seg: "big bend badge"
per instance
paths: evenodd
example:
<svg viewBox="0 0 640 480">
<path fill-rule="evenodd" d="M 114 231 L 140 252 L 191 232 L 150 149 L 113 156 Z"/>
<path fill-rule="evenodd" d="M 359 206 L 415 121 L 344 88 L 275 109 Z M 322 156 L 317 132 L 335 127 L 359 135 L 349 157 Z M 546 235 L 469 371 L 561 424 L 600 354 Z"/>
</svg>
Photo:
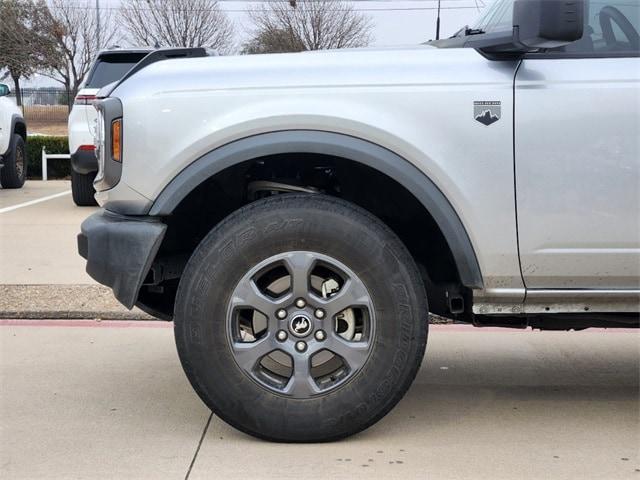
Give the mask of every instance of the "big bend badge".
<svg viewBox="0 0 640 480">
<path fill-rule="evenodd" d="M 474 116 L 475 120 L 487 126 L 488 126 L 500 120 L 501 116 L 501 101 L 474 101 Z"/>
</svg>

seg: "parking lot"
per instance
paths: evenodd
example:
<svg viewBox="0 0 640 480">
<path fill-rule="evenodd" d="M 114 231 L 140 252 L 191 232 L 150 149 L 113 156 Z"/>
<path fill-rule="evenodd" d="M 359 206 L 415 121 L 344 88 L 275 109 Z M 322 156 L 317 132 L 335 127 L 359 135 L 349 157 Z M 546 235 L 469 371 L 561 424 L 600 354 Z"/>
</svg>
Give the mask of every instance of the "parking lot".
<svg viewBox="0 0 640 480">
<path fill-rule="evenodd" d="M 367 431 L 343 441 L 326 444 L 284 446 L 260 441 L 238 432 L 210 414 L 192 390 L 181 369 L 174 346 L 171 324 L 153 321 L 68 319 L 69 303 L 93 303 L 83 296 L 99 288 L 84 272 L 83 262 L 74 249 L 80 222 L 95 209 L 73 207 L 67 182 L 30 182 L 20 191 L 0 191 L 0 289 L 3 293 L 2 311 L 21 311 L 14 305 L 16 292 L 41 292 L 42 298 L 23 297 L 21 309 L 53 301 L 47 312 L 61 312 L 66 319 L 33 316 L 0 319 L 0 462 L 3 479 L 122 478 L 146 479 L 255 478 L 417 479 L 432 478 L 524 478 L 609 479 L 640 478 L 639 341 L 638 331 L 593 329 L 580 332 L 541 332 L 474 328 L 460 325 L 434 325 L 431 329 L 426 358 L 409 393 L 389 415 Z M 95 318 L 117 317 L 118 309 L 106 301 Z"/>
</svg>

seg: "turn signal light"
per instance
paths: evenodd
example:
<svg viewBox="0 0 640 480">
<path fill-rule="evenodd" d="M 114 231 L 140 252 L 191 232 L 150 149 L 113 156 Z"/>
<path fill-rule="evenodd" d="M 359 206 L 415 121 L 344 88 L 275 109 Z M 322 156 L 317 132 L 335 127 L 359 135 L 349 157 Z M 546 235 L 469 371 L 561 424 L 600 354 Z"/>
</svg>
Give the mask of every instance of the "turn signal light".
<svg viewBox="0 0 640 480">
<path fill-rule="evenodd" d="M 111 125 L 111 155 L 113 160 L 118 162 L 122 162 L 122 118 L 113 121 Z"/>
</svg>

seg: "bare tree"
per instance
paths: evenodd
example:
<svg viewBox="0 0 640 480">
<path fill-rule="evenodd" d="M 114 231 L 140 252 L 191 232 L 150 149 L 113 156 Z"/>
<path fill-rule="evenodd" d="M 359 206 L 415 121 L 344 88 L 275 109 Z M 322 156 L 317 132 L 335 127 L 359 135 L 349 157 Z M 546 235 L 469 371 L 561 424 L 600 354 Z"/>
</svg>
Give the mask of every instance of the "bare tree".
<svg viewBox="0 0 640 480">
<path fill-rule="evenodd" d="M 98 32 L 96 13 L 89 0 L 78 3 L 65 0 L 50 0 L 52 15 L 55 21 L 52 31 L 52 35 L 56 43 L 55 57 L 50 60 L 51 68 L 44 74 L 64 85 L 67 93 L 68 103 L 70 109 L 82 81 L 89 70 L 98 52 L 97 38 Z M 110 15 L 110 10 L 101 11 L 100 37 L 103 44 L 108 45 L 117 40 L 117 31 Z"/>
<path fill-rule="evenodd" d="M 37 71 L 47 66 L 55 48 L 55 44 L 50 34 L 54 22 L 44 0 L 0 0 L 0 71 L 5 70 L 6 72 L 1 78 L 11 77 L 14 83 L 17 104 L 22 106 L 22 98 L 20 84 L 20 78 L 28 78 Z"/>
<path fill-rule="evenodd" d="M 372 20 L 367 16 L 354 10 L 350 2 L 339 0 L 307 0 L 293 1 L 277 0 L 264 4 L 250 13 L 255 27 L 252 38 L 244 45 L 243 53 L 261 53 L 346 48 L 366 46 L 372 41 Z"/>
<path fill-rule="evenodd" d="M 213 0 L 123 0 L 120 10 L 124 25 L 128 31 L 132 41 L 138 44 L 157 47 L 207 47 L 217 50 L 220 54 L 228 53 L 233 47 L 233 26 L 225 13 L 220 9 L 217 1 Z"/>
</svg>

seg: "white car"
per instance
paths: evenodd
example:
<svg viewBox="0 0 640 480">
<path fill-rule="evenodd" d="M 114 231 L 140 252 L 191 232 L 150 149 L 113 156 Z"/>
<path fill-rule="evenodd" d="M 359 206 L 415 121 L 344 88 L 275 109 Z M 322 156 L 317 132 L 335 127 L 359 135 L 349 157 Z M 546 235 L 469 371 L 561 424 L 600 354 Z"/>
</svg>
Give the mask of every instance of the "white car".
<svg viewBox="0 0 640 480">
<path fill-rule="evenodd" d="M 96 112 L 92 105 L 99 89 L 122 78 L 128 71 L 152 50 L 148 48 L 108 50 L 99 53 L 76 97 L 68 121 L 68 133 L 69 147 L 71 154 L 72 176 L 72 194 L 74 202 L 79 206 L 88 206 L 97 205 L 94 196 L 95 192 L 93 184 L 98 168 L 95 152 L 94 140 Z"/>
<path fill-rule="evenodd" d="M 6 84 L 0 84 L 0 183 L 3 188 L 21 188 L 25 182 L 27 170 L 26 144 L 27 136 L 26 124 L 21 111 L 14 102 L 6 98 L 11 91 Z"/>
</svg>

